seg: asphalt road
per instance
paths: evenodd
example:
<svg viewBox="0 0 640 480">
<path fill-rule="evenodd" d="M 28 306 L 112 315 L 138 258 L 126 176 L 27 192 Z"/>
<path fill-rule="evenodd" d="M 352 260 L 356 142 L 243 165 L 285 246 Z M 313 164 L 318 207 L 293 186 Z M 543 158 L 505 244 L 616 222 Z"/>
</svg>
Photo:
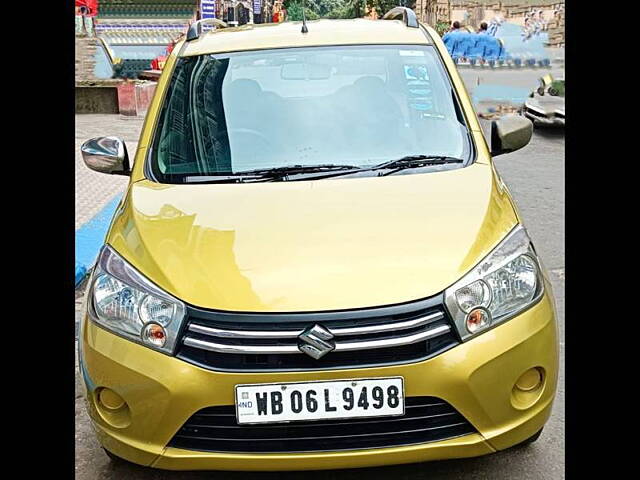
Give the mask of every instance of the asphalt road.
<svg viewBox="0 0 640 480">
<path fill-rule="evenodd" d="M 505 69 L 475 68 L 466 67 L 458 69 L 470 95 L 472 95 L 474 88 L 478 85 L 499 85 L 522 88 L 532 91 L 539 86 L 538 79 L 546 74 L 550 74 L 555 78 L 560 78 L 564 77 L 564 67 L 557 65 L 553 65 L 549 68 Z"/>
<path fill-rule="evenodd" d="M 389 479 L 401 480 L 474 479 L 564 479 L 564 448 L 565 444 L 564 423 L 564 142 L 563 130 L 537 129 L 529 145 L 520 151 L 495 158 L 496 165 L 514 197 L 527 228 L 550 275 L 554 290 L 560 327 L 561 365 L 557 395 L 552 415 L 539 440 L 530 446 L 496 453 L 485 457 L 370 469 L 321 472 L 261 473 L 199 472 L 165 472 L 129 465 L 116 465 L 111 463 L 99 446 L 92 431 L 79 394 L 79 384 L 77 384 L 76 405 L 76 476 L 77 480 L 112 479 L 147 480 L 174 479 L 184 480 L 209 478 L 270 480 L 275 479 L 297 479 L 304 475 L 305 480 L 326 479 Z M 530 76 L 535 81 L 537 73 Z"/>
</svg>

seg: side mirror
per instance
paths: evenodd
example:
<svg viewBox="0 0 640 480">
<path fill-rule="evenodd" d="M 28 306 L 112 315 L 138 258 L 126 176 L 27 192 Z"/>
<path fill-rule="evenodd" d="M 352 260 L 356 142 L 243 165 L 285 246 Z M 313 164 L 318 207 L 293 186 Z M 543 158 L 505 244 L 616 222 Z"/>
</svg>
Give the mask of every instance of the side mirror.
<svg viewBox="0 0 640 480">
<path fill-rule="evenodd" d="M 494 156 L 515 151 L 527 145 L 532 137 L 533 129 L 533 123 L 528 119 L 519 115 L 506 115 L 491 122 L 491 154 Z"/>
<path fill-rule="evenodd" d="M 86 141 L 81 147 L 81 151 L 83 159 L 87 167 L 95 171 L 103 173 L 125 175 L 131 174 L 127 150 L 124 141 L 117 137 L 110 136 L 108 137 L 97 137 Z"/>
</svg>

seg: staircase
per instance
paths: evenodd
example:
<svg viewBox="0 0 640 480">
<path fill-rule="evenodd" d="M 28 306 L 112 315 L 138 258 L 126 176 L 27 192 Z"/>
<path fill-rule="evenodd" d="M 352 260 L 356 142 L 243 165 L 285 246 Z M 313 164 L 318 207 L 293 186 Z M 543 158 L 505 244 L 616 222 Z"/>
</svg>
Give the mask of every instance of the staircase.
<svg viewBox="0 0 640 480">
<path fill-rule="evenodd" d="M 119 113 L 118 86 L 123 82 L 119 79 L 99 79 L 94 74 L 96 62 L 95 57 L 99 40 L 93 37 L 75 35 L 75 113 Z"/>
<path fill-rule="evenodd" d="M 97 80 L 94 75 L 95 61 L 95 56 L 97 45 L 97 39 L 93 37 L 75 35 L 75 84 L 88 82 Z"/>
</svg>

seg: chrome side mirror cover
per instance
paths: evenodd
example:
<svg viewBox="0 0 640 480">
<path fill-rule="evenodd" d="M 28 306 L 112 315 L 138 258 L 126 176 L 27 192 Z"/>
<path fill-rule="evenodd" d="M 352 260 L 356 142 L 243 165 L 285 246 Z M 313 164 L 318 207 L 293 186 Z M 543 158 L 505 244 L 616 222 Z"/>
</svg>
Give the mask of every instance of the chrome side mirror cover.
<svg viewBox="0 0 640 480">
<path fill-rule="evenodd" d="M 519 115 L 512 114 L 506 115 L 496 120 L 491 123 L 491 154 L 494 156 L 515 151 L 525 146 L 530 142 L 533 131 L 533 123 L 528 119 Z"/>
<path fill-rule="evenodd" d="M 123 140 L 117 137 L 110 136 L 98 137 L 87 140 L 81 147 L 81 151 L 84 162 L 87 167 L 95 171 L 109 174 L 130 175 L 130 165 L 126 146 Z"/>
</svg>

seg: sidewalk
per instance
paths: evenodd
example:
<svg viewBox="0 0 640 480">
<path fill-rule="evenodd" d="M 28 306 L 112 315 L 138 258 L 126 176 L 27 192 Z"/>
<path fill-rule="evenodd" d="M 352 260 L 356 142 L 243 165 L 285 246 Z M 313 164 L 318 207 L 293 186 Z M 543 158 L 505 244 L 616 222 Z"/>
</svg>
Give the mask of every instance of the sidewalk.
<svg viewBox="0 0 640 480">
<path fill-rule="evenodd" d="M 117 136 L 125 140 L 128 152 L 132 157 L 135 153 L 144 117 L 127 117 L 119 115 L 97 114 L 84 114 L 75 116 L 76 122 L 75 192 L 75 209 L 76 213 L 75 222 L 76 230 L 92 218 L 110 201 L 117 195 L 121 195 L 124 191 L 128 180 L 125 176 L 101 174 L 88 169 L 84 164 L 79 150 L 83 142 L 90 138 L 100 136 Z"/>
<path fill-rule="evenodd" d="M 75 196 L 75 230 L 75 283 L 77 287 L 91 268 L 102 244 L 111 218 L 126 186 L 129 177 L 117 175 L 109 175 L 95 172 L 85 167 L 79 147 L 89 138 L 108 135 L 123 138 L 132 157 L 135 153 L 144 117 L 127 117 L 119 115 L 109 115 L 95 114 L 93 115 L 76 115 Z"/>
</svg>

